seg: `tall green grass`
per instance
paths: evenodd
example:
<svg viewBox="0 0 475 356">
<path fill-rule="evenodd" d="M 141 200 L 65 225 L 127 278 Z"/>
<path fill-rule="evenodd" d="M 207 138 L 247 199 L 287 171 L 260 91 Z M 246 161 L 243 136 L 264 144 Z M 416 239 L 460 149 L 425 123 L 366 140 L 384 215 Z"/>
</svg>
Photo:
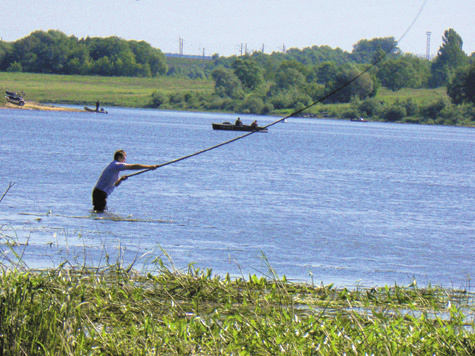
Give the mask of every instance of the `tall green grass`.
<svg viewBox="0 0 475 356">
<path fill-rule="evenodd" d="M 186 271 L 178 271 L 157 258 L 147 273 L 139 273 L 129 266 L 123 267 L 119 263 L 101 268 L 72 267 L 38 271 L 3 268 L 0 278 L 0 352 L 5 355 L 280 355 L 434 355 L 474 355 L 475 341 L 473 314 L 473 294 L 463 291 L 455 291 L 432 287 L 420 289 L 415 285 L 351 290 L 291 283 L 284 278 L 250 276 L 246 279 L 213 276 L 211 270 L 199 270 L 190 265 Z"/>
</svg>

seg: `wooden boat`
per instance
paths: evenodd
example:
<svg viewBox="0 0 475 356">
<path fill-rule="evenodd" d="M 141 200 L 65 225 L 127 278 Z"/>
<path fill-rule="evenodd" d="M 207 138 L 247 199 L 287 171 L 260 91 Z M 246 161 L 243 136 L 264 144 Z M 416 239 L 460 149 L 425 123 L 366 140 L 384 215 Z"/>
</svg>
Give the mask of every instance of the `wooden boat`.
<svg viewBox="0 0 475 356">
<path fill-rule="evenodd" d="M 97 113 L 101 113 L 106 114 L 109 113 L 102 108 L 98 110 L 87 107 L 84 107 L 85 111 Z"/>
<path fill-rule="evenodd" d="M 24 100 L 21 96 L 14 92 L 7 91 L 4 93 L 6 93 L 5 97 L 7 101 L 13 104 L 21 106 L 25 105 L 25 101 Z"/>
<path fill-rule="evenodd" d="M 218 123 L 212 123 L 212 128 L 215 130 L 220 130 L 241 131 L 253 131 L 268 132 L 267 128 L 259 127 L 253 127 L 250 125 L 238 125 L 232 124 L 229 122 L 224 122 L 220 124 Z"/>
<path fill-rule="evenodd" d="M 350 121 L 362 122 L 366 122 L 366 120 L 361 117 L 357 118 L 351 118 Z"/>
</svg>

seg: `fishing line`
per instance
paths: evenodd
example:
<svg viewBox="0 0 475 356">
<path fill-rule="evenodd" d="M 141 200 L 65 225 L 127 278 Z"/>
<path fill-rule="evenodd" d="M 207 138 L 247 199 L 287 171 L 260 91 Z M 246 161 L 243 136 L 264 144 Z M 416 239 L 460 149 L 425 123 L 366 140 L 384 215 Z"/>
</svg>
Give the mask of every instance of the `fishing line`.
<svg viewBox="0 0 475 356">
<path fill-rule="evenodd" d="M 322 97 L 301 109 L 294 112 L 261 128 L 263 130 L 280 122 L 284 121 L 288 118 L 295 116 L 325 100 L 351 84 L 374 67 L 385 58 L 388 54 L 392 52 L 412 28 L 417 21 L 426 5 L 429 0 L 424 0 L 418 12 L 409 26 L 399 39 L 392 47 L 387 50 L 370 65 L 357 75 L 342 85 L 338 87 Z M 191 154 L 175 159 L 159 165 L 155 168 L 142 170 L 126 176 L 127 177 L 131 177 L 175 163 L 179 162 L 212 150 L 231 143 L 249 136 L 261 130 L 255 130 L 234 138 L 232 139 Z"/>
</svg>

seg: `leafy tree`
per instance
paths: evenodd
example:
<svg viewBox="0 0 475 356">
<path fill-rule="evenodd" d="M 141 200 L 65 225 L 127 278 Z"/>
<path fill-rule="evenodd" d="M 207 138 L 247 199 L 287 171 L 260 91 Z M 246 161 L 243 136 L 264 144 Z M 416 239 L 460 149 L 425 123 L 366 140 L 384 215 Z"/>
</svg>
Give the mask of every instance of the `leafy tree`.
<svg viewBox="0 0 475 356">
<path fill-rule="evenodd" d="M 312 102 L 315 101 L 319 100 L 324 97 L 325 93 L 325 86 L 314 82 L 314 83 L 307 83 L 303 89 L 306 94 L 310 97 Z"/>
<path fill-rule="evenodd" d="M 5 70 L 10 64 L 9 58 L 11 57 L 13 49 L 13 47 L 10 43 L 2 41 L 0 41 L 0 70 Z"/>
<path fill-rule="evenodd" d="M 447 107 L 451 104 L 450 103 L 447 99 L 443 98 L 445 99 L 440 99 L 421 108 L 421 113 L 424 118 L 436 119 L 441 112 Z"/>
<path fill-rule="evenodd" d="M 253 59 L 249 56 L 244 56 L 238 58 L 233 62 L 232 67 L 234 69 L 234 73 L 240 81 L 243 87 L 252 90 L 257 88 L 263 81 L 261 69 Z"/>
<path fill-rule="evenodd" d="M 70 51 L 67 58 L 67 63 L 65 63 L 65 69 L 64 67 L 65 74 L 89 74 L 88 68 L 88 64 L 91 59 L 89 55 L 89 51 L 85 45 L 77 43 Z"/>
<path fill-rule="evenodd" d="M 114 69 L 114 65 L 107 56 L 103 56 L 95 61 L 92 66 L 91 69 L 92 74 L 100 75 L 105 76 L 110 76 L 114 75 L 115 71 Z"/>
<path fill-rule="evenodd" d="M 383 112 L 384 108 L 383 105 L 378 99 L 374 98 L 367 98 L 360 104 L 359 108 L 358 108 L 360 112 L 362 112 L 364 116 L 369 117 L 376 117 L 380 116 Z"/>
<path fill-rule="evenodd" d="M 470 102 L 474 104 L 475 104 L 475 61 L 469 68 L 466 78 L 465 83 L 464 90 L 464 94 L 466 101 Z"/>
<path fill-rule="evenodd" d="M 212 77 L 215 81 L 215 94 L 221 97 L 242 98 L 243 94 L 240 80 L 234 73 L 231 69 L 224 68 L 220 67 L 215 69 L 212 73 Z"/>
<path fill-rule="evenodd" d="M 396 58 L 401 55 L 401 51 L 397 46 L 397 42 L 394 37 L 386 37 L 384 38 L 375 38 L 371 40 L 364 39 L 357 42 L 353 47 L 350 57 L 350 59 L 358 63 L 371 63 L 375 61 L 375 55 L 383 53 L 387 53 L 390 58 Z"/>
<path fill-rule="evenodd" d="M 348 53 L 338 48 L 334 49 L 329 46 L 326 45 L 322 46 L 314 46 L 305 48 L 302 50 L 295 48 L 289 49 L 286 53 L 287 60 L 295 60 L 307 66 L 316 65 L 320 63 L 329 61 L 333 62 L 337 64 L 342 64 L 347 63 L 350 61 Z"/>
<path fill-rule="evenodd" d="M 36 31 L 8 46 L 0 44 L 0 69 L 6 70 L 14 61 L 20 63 L 25 72 L 51 73 L 62 74 L 88 74 L 130 76 L 152 76 L 166 73 L 167 68 L 163 54 L 160 50 L 152 48 L 147 42 L 127 41 L 117 37 L 99 38 L 88 38 L 79 40 L 73 36 L 68 37 L 64 33 L 54 30 L 46 31 Z"/>
<path fill-rule="evenodd" d="M 468 59 L 465 53 L 462 49 L 463 43 L 462 39 L 456 31 L 452 29 L 445 30 L 442 40 L 443 42 L 439 49 L 438 54 L 431 66 L 431 72 L 432 76 L 429 83 L 431 87 L 436 87 L 446 85 L 449 81 L 451 76 L 455 70 L 455 69 L 468 63 Z"/>
<path fill-rule="evenodd" d="M 67 37 L 62 31 L 50 30 L 46 32 L 42 31 L 35 31 L 29 36 L 19 40 L 14 43 L 14 52 L 12 61 L 17 61 L 22 64 L 24 71 L 28 72 L 49 73 L 56 73 L 60 74 L 64 73 L 64 66 L 67 61 L 67 57 L 70 51 L 71 43 L 75 39 Z"/>
<path fill-rule="evenodd" d="M 331 102 L 342 102 L 340 103 L 350 102 L 352 98 L 357 98 L 362 100 L 368 97 L 372 94 L 374 89 L 373 82 L 369 73 L 360 74 L 362 73 L 353 65 L 345 65 L 340 67 L 340 70 L 333 81 L 327 86 L 327 93 L 330 93 L 336 90 L 338 90 L 327 100 Z"/>
<path fill-rule="evenodd" d="M 250 95 L 246 100 L 243 106 L 243 108 L 245 108 L 244 112 L 247 112 L 258 115 L 263 114 L 265 107 L 264 101 L 260 98 L 255 96 Z"/>
<path fill-rule="evenodd" d="M 310 96 L 303 91 L 299 90 L 295 87 L 291 87 L 285 90 L 279 90 L 271 91 L 268 99 L 275 109 L 284 109 L 293 108 L 299 103 L 305 105 L 310 104 L 311 100 Z"/>
<path fill-rule="evenodd" d="M 275 76 L 277 69 L 282 62 L 282 57 L 273 55 L 274 53 L 270 55 L 260 52 L 253 52 L 252 57 L 258 65 L 262 68 L 263 72 L 263 79 L 269 81 L 273 81 Z"/>
<path fill-rule="evenodd" d="M 308 71 L 306 67 L 300 63 L 296 61 L 284 61 L 279 67 L 276 73 L 275 78 L 276 85 L 281 89 L 284 89 L 292 87 L 301 88 L 306 84 L 306 76 L 308 75 Z"/>
<path fill-rule="evenodd" d="M 391 59 L 381 64 L 377 73 L 377 77 L 383 86 L 394 91 L 396 91 L 402 88 L 419 88 L 425 85 L 428 81 L 430 69 L 427 61 L 411 56 L 404 56 L 396 59 Z"/>
<path fill-rule="evenodd" d="M 337 75 L 339 70 L 339 66 L 336 63 L 332 62 L 324 62 L 314 67 L 314 71 L 316 79 L 317 82 L 321 84 L 326 84 L 332 81 L 336 78 Z"/>
<path fill-rule="evenodd" d="M 460 67 L 455 73 L 454 77 L 447 86 L 447 92 L 449 96 L 454 104 L 470 103 L 475 104 L 475 63 L 473 63 L 464 67 Z"/>
<path fill-rule="evenodd" d="M 17 62 L 12 62 L 8 68 L 7 67 L 7 72 L 22 72 L 23 70 L 21 63 Z"/>
</svg>

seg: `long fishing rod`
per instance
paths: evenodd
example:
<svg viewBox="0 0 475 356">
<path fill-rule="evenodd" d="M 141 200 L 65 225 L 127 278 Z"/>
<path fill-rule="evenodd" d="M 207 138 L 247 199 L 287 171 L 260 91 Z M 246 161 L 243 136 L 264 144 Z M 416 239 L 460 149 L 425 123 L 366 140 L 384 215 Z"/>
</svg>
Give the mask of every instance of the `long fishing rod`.
<svg viewBox="0 0 475 356">
<path fill-rule="evenodd" d="M 354 77 L 342 85 L 331 91 L 327 94 L 303 108 L 298 110 L 261 128 L 262 130 L 269 127 L 286 120 L 288 118 L 295 116 L 308 109 L 325 100 L 348 86 L 370 70 L 385 58 L 388 54 L 392 52 L 412 28 L 418 19 L 424 8 L 428 0 L 424 0 L 417 14 L 407 29 L 395 44 L 375 60 L 371 65 Z M 126 176 L 127 177 L 131 177 L 175 163 L 179 162 L 212 150 L 231 143 L 249 136 L 261 130 L 255 130 L 216 145 L 188 155 L 167 162 L 159 165 L 155 168 L 142 170 Z"/>
<path fill-rule="evenodd" d="M 191 154 L 186 156 L 181 157 L 165 163 L 159 165 L 158 164 L 156 168 L 145 169 L 129 175 L 126 177 L 130 177 L 138 175 L 146 172 L 152 170 L 166 166 L 198 155 L 217 148 L 233 142 L 260 131 L 260 129 L 258 130 L 249 132 L 246 134 L 239 136 L 227 141 L 223 142 L 219 144 L 202 150 Z"/>
</svg>

